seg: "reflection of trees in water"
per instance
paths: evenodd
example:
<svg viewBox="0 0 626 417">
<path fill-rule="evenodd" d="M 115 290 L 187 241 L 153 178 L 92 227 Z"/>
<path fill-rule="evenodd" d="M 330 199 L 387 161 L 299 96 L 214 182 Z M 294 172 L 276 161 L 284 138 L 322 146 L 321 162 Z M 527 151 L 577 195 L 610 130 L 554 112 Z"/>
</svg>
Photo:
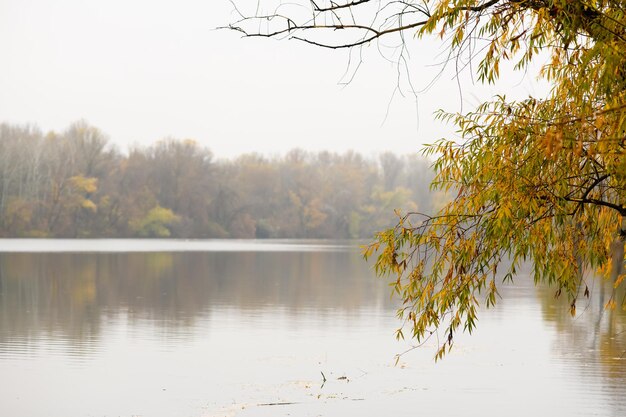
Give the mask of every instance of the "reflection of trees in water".
<svg viewBox="0 0 626 417">
<path fill-rule="evenodd" d="M 585 367 L 591 363 L 599 363 L 603 372 L 602 379 L 614 392 L 622 394 L 626 385 L 626 312 L 619 307 L 621 299 L 626 295 L 623 290 L 617 292 L 614 296 L 619 306 L 612 310 L 605 309 L 605 305 L 612 295 L 612 285 L 608 282 L 598 278 L 589 282 L 590 288 L 590 296 L 586 298 L 581 294 L 577 313 L 575 317 L 570 316 L 568 300 L 562 299 L 555 300 L 554 289 L 539 286 L 536 293 L 541 303 L 543 317 L 545 321 L 554 324 L 557 332 L 556 350 L 566 357 L 574 357 Z"/>
<path fill-rule="evenodd" d="M 293 315 L 304 311 L 333 309 L 349 312 L 364 308 L 391 305 L 385 283 L 374 278 L 369 267 L 357 253 L 347 252 L 195 252 L 189 253 L 27 254 L 0 254 L 0 342 L 14 339 L 31 339 L 59 332 L 74 342 L 87 340 L 98 335 L 103 318 L 117 316 L 120 312 L 127 313 L 129 321 L 148 318 L 158 320 L 158 326 L 172 327 L 191 326 L 197 316 L 209 314 L 210 310 L 219 306 L 241 309 L 258 309 L 277 306 Z"/>
</svg>

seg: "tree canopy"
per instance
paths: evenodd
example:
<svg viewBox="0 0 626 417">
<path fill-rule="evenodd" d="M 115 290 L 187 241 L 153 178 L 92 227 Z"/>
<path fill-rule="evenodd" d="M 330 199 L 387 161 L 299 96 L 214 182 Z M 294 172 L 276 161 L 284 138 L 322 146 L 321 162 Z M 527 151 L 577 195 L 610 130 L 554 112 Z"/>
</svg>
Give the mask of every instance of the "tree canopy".
<svg viewBox="0 0 626 417">
<path fill-rule="evenodd" d="M 83 121 L 75 123 L 64 131 L 44 133 L 32 126 L 19 126 L 0 123 L 0 237 L 161 237 L 184 238 L 364 238 L 395 223 L 393 208 L 399 206 L 428 211 L 441 195 L 428 191 L 432 173 L 428 159 L 414 155 L 405 157 L 389 153 L 367 158 L 355 152 L 335 153 L 325 151 L 311 152 L 295 149 L 282 156 L 242 155 L 234 159 L 215 159 L 211 151 L 191 140 L 164 139 L 146 147 L 133 147 L 125 153 L 113 145 L 103 132 Z"/>
<path fill-rule="evenodd" d="M 286 37 L 333 49 L 362 47 L 388 36 L 399 36 L 401 45 L 432 33 L 446 40 L 451 59 L 474 61 L 479 82 L 494 83 L 500 75 L 500 64 L 511 60 L 517 70 L 527 71 L 535 58 L 546 60 L 538 76 L 550 81 L 551 89 L 548 97 L 509 102 L 503 95 L 482 104 L 468 114 L 439 113 L 437 117 L 455 123 L 462 140 L 441 139 L 424 150 L 436 158 L 434 188 L 449 191 L 454 199 L 439 211 L 430 215 L 412 212 L 402 214 L 396 227 L 379 233 L 375 242 L 365 250 L 366 257 L 378 253 L 376 268 L 379 274 L 395 276 L 394 290 L 405 303 L 399 313 L 412 336 L 421 342 L 439 331 L 444 333 L 436 357 L 441 357 L 451 348 L 456 331 L 474 329 L 479 305 L 495 305 L 501 277 L 512 278 L 524 261 L 532 261 L 534 281 L 555 285 L 557 295 L 567 296 L 574 316 L 579 297 L 589 295 L 588 276 L 599 273 L 612 280 L 615 289 L 622 283 L 626 222 L 626 2 L 606 0 L 435 0 L 431 1 L 359 0 L 339 2 L 318 0 L 280 5 L 272 13 L 245 15 L 229 26 L 247 36 Z M 610 308 L 625 303 L 612 297 L 606 305 Z"/>
</svg>

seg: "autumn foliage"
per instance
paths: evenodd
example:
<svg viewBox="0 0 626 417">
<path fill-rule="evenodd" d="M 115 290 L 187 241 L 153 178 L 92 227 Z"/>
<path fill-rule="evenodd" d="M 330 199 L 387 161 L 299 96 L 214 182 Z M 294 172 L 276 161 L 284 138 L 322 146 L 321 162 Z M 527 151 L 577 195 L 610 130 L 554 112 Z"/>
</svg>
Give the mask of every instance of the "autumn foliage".
<svg viewBox="0 0 626 417">
<path fill-rule="evenodd" d="M 428 187 L 432 177 L 430 162 L 417 156 L 401 157 L 388 153 L 369 160 L 354 152 L 343 153 L 292 151 L 283 156 L 267 157 L 256 154 L 246 154 L 232 160 L 216 160 L 210 150 L 190 140 L 165 139 L 145 148 L 134 147 L 124 154 L 112 144 L 100 130 L 81 121 L 59 133 L 51 132 L 44 134 L 35 127 L 0 124 L 0 237 L 134 237 L 239 238 L 371 238 L 377 230 L 394 225 L 394 209 L 429 209 L 437 195 L 429 193 Z"/>
</svg>

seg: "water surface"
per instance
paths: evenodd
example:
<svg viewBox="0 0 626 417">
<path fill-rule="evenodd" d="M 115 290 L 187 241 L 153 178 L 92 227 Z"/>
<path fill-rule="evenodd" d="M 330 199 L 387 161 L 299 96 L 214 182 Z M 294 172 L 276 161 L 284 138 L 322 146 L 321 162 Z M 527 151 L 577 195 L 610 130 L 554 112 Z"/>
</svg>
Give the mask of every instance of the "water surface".
<svg viewBox="0 0 626 417">
<path fill-rule="evenodd" d="M 394 341 L 393 332 L 400 323 L 394 317 L 397 304 L 390 298 L 386 282 L 376 279 L 355 248 L 343 242 L 169 241 L 0 241 L 0 416 L 28 417 L 81 416 L 381 416 L 517 416 L 540 415 L 573 416 L 626 416 L 626 318 L 622 312 L 606 312 L 601 308 L 611 291 L 596 283 L 576 318 L 570 318 L 566 304 L 554 300 L 553 291 L 535 287 L 523 277 L 501 291 L 503 297 L 496 309 L 481 313 L 476 334 L 457 337 L 454 350 L 442 363 L 433 363 L 434 346 L 428 345 L 403 355 L 395 366 L 395 354 L 410 348 L 410 343 Z"/>
</svg>

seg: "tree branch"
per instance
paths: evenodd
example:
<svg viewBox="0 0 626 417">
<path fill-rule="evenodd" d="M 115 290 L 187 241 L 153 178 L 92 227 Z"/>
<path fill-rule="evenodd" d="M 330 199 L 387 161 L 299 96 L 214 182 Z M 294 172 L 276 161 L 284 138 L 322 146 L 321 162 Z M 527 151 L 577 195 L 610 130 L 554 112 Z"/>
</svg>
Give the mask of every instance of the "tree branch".
<svg viewBox="0 0 626 417">
<path fill-rule="evenodd" d="M 341 4 L 337 4 L 331 1 L 332 6 L 320 8 L 314 1 L 310 1 L 314 6 L 314 10 L 318 12 L 334 11 L 340 9 L 345 8 L 349 8 L 360 5 L 361 4 L 370 2 L 372 0 L 356 0 L 354 1 L 349 3 Z"/>
<path fill-rule="evenodd" d="M 405 1 L 397 2 L 416 9 L 415 13 L 421 13 L 426 19 L 407 24 L 402 24 L 389 29 L 375 28 L 373 22 L 371 25 L 349 24 L 315 24 L 316 17 L 326 12 L 334 12 L 343 9 L 352 9 L 371 2 L 373 0 L 354 0 L 348 3 L 338 4 L 332 1 L 330 6 L 320 7 L 314 0 L 310 0 L 313 16 L 308 24 L 297 24 L 289 17 L 277 14 L 244 17 L 238 9 L 235 9 L 243 18 L 220 29 L 228 29 L 240 32 L 246 37 L 274 37 L 300 30 L 305 31 L 314 29 L 319 30 L 327 29 L 336 30 L 353 29 L 362 30 L 372 34 L 356 41 L 351 41 L 341 44 L 332 44 L 316 41 L 299 36 L 295 36 L 291 38 L 320 47 L 331 49 L 341 49 L 350 48 L 366 44 L 386 35 L 405 31 L 426 25 L 431 16 L 428 10 Z M 287 24 L 287 28 L 264 32 L 251 32 L 241 27 L 244 22 L 259 20 L 271 20 L 275 18 L 283 19 Z M 482 12 L 502 0 L 490 0 L 480 5 L 457 7 L 447 12 L 446 15 L 452 15 L 460 11 Z M 405 10 L 401 15 L 407 15 Z"/>
<path fill-rule="evenodd" d="M 603 200 L 591 198 L 576 198 L 564 197 L 565 200 L 582 204 L 590 204 L 607 207 L 615 210 L 623 216 L 626 216 L 626 208 L 623 206 L 615 203 L 611 203 Z"/>
<path fill-rule="evenodd" d="M 374 35 L 365 38 L 358 41 L 347 43 L 346 44 L 332 45 L 321 43 L 304 38 L 295 36 L 292 38 L 301 41 L 320 47 L 331 49 L 342 49 L 356 47 L 370 42 L 385 35 L 396 32 L 404 31 L 413 28 L 425 25 L 428 21 L 422 21 L 411 24 L 382 31 L 376 31 L 375 29 L 367 27 L 362 27 L 358 25 L 346 25 L 330 26 L 302 27 L 297 29 L 329 28 L 337 30 L 338 29 L 343 29 L 358 28 L 374 32 Z M 269 37 L 274 35 L 268 35 Z"/>
</svg>

